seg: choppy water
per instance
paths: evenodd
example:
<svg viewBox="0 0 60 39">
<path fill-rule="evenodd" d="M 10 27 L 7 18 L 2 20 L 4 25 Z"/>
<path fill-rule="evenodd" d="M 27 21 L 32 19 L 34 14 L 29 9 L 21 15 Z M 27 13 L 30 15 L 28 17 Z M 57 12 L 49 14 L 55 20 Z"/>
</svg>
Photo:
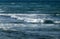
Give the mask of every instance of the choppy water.
<svg viewBox="0 0 60 39">
<path fill-rule="evenodd" d="M 59 3 L 51 2 L 53 3 L 35 3 L 37 2 L 32 3 L 28 2 L 30 3 L 22 2 L 24 3 L 19 2 L 21 3 L 15 3 L 11 2 L 13 3 L 0 3 L 0 39 L 60 39 L 60 23 L 53 23 L 50 24 L 46 23 L 48 24 L 43 23 L 45 19 L 46 20 L 52 20 L 54 22 L 58 21 L 59 22 L 60 22 L 60 16 L 59 11 L 60 13 L 60 8 Z M 58 13 L 57 15 L 54 14 Z M 48 13 L 50 14 L 45 14 Z M 51 14 L 52 12 L 53 14 Z"/>
<path fill-rule="evenodd" d="M 46 20 L 59 21 L 60 21 L 60 17 L 57 15 L 58 16 L 54 16 L 54 14 L 50 15 L 52 14 L 0 14 L 0 39 L 59 39 L 60 37 L 60 24 L 50 23 L 52 24 L 44 24 L 43 21 Z"/>
</svg>

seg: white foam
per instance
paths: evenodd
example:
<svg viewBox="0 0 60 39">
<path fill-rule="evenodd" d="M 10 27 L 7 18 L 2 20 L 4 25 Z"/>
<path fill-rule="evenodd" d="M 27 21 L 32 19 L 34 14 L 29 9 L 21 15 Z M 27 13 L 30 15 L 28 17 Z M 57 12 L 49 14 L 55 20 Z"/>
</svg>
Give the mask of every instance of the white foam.
<svg viewBox="0 0 60 39">
<path fill-rule="evenodd" d="M 42 22 L 43 24 L 44 20 L 42 19 L 35 19 L 31 18 L 27 18 L 23 21 L 28 22 L 37 23 Z"/>
<path fill-rule="evenodd" d="M 13 18 L 17 18 L 17 16 L 13 15 L 10 16 Z"/>
<path fill-rule="evenodd" d="M 25 19 L 24 21 L 29 22 L 38 22 L 38 20 L 36 19 L 29 19 L 31 18 L 27 19 L 29 18 Z"/>
<path fill-rule="evenodd" d="M 60 21 L 54 21 L 54 23 L 60 23 Z"/>
</svg>

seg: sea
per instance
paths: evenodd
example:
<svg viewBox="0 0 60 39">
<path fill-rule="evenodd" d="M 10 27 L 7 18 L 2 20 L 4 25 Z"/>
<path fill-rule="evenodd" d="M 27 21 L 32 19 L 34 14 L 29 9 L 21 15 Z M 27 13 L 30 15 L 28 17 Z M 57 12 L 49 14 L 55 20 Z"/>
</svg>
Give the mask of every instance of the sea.
<svg viewBox="0 0 60 39">
<path fill-rule="evenodd" d="M 32 2 L 0 2 L 0 39 L 60 39 L 60 2 L 58 1 L 48 1 L 34 2 L 30 1 Z M 45 22 L 43 21 L 48 20 Z"/>
</svg>

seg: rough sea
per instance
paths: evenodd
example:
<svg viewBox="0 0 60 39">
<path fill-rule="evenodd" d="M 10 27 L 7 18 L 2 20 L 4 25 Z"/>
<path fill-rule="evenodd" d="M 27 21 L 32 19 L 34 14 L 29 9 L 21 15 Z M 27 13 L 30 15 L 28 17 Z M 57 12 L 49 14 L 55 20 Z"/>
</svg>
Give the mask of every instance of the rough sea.
<svg viewBox="0 0 60 39">
<path fill-rule="evenodd" d="M 58 2 L 54 2 L 50 1 L 52 2 L 6 2 L 2 3 L 1 1 L 0 6 L 0 39 L 60 39 L 60 13 L 59 15 L 60 11 L 60 3 Z M 48 20 L 48 22 L 47 23 L 43 21 Z"/>
</svg>

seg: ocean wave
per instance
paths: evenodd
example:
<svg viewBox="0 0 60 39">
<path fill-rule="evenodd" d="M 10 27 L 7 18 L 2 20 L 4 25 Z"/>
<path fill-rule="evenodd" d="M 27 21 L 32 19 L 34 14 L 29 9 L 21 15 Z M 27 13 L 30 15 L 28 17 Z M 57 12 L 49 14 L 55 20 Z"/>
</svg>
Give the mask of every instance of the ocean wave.
<svg viewBox="0 0 60 39">
<path fill-rule="evenodd" d="M 14 22 L 18 23 L 18 20 L 21 24 L 21 22 L 32 23 L 42 23 L 46 20 L 54 21 L 58 22 L 59 20 L 59 18 L 55 17 L 51 16 L 53 15 L 47 14 L 0 14 L 1 19 L 0 17 L 1 22 L 9 22 L 13 23 Z"/>
</svg>

